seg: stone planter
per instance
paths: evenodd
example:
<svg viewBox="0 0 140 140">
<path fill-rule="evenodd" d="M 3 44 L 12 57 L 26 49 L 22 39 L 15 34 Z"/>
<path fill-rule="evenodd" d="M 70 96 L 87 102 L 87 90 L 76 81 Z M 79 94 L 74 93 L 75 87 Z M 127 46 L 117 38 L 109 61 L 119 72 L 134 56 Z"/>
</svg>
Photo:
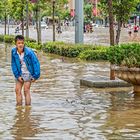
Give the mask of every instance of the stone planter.
<svg viewBox="0 0 140 140">
<path fill-rule="evenodd" d="M 124 67 L 114 66 L 114 68 L 113 68 L 115 71 L 115 76 L 122 80 L 123 80 L 133 85 L 134 89 L 134 93 L 139 94 L 140 96 L 140 68 L 132 68 Z"/>
</svg>

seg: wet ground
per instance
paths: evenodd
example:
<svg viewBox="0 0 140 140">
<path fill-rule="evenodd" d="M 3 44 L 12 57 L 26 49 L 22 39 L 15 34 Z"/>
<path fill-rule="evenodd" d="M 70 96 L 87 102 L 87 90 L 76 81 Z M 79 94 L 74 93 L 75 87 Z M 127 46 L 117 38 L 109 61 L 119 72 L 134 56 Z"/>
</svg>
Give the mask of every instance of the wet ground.
<svg viewBox="0 0 140 140">
<path fill-rule="evenodd" d="M 3 140 L 140 140 L 140 98 L 135 97 L 131 94 L 132 88 L 102 89 L 97 89 L 84 87 L 80 87 L 79 82 L 80 78 L 84 76 L 95 75 L 101 74 L 102 75 L 108 75 L 109 68 L 109 64 L 104 62 L 99 62 L 87 63 L 71 60 L 73 59 L 66 59 L 66 58 L 62 61 L 61 57 L 53 56 L 44 54 L 40 52 L 38 57 L 39 57 L 41 64 L 41 70 L 42 74 L 40 79 L 32 85 L 32 108 L 26 107 L 16 108 L 15 103 L 15 98 L 14 87 L 15 83 L 10 68 L 10 46 L 5 47 L 2 43 L 0 46 L 0 117 L 0 139 Z"/>
<path fill-rule="evenodd" d="M 94 27 L 94 32 L 92 33 L 88 33 L 84 34 L 84 43 L 88 44 L 103 45 L 108 46 L 110 43 L 109 36 L 109 28 L 101 27 Z M 71 26 L 64 29 L 64 27 L 63 26 L 63 30 L 62 34 L 57 34 L 56 32 L 56 41 L 60 41 L 74 43 L 75 39 L 75 30 L 73 26 Z M 140 30 L 138 34 L 137 36 L 134 32 L 130 38 L 128 34 L 128 29 L 126 28 L 122 28 L 120 40 L 121 43 L 136 42 L 140 42 Z M 52 36 L 53 38 L 52 31 L 53 33 L 52 28 L 53 27 L 49 27 L 49 29 L 45 30 L 46 29 L 42 29 L 42 40 L 43 44 L 45 42 L 52 41 Z M 36 31 L 31 25 L 30 29 L 29 34 L 30 32 L 30 38 L 37 39 L 37 36 Z M 15 34 L 15 27 L 10 27 L 9 33 L 14 35 L 21 34 L 21 29 L 19 33 Z M 0 34 L 3 34 L 4 32 L 4 27 L 0 26 Z M 25 33 L 26 35 L 26 32 Z"/>
</svg>

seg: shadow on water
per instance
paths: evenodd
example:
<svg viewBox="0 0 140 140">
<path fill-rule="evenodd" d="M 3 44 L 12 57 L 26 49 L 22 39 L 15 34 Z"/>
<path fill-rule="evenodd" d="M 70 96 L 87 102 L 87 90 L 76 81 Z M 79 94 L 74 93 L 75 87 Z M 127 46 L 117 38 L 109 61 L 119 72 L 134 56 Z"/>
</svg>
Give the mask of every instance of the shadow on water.
<svg viewBox="0 0 140 140">
<path fill-rule="evenodd" d="M 109 75 L 109 64 L 105 62 L 84 63 L 84 62 L 73 61 L 72 59 L 65 59 L 62 61 L 61 57 L 53 56 L 54 55 L 49 56 L 41 52 L 38 55 L 41 65 L 41 78 L 37 82 L 33 84 L 31 89 L 32 95 L 32 108 L 19 108 L 15 109 L 15 95 L 14 90 L 15 82 L 11 72 L 10 63 L 10 53 L 11 47 L 6 47 L 2 44 L 0 47 L 0 117 L 0 139 L 13 139 L 20 140 L 24 139 L 53 140 L 134 140 L 140 139 L 140 98 L 138 97 L 132 96 L 131 92 L 132 88 L 101 89 L 90 88 L 84 87 L 80 87 L 79 81 L 81 77 L 97 75 Z"/>
<path fill-rule="evenodd" d="M 140 97 L 138 96 L 133 96 L 135 95 L 131 92 L 127 93 L 129 92 L 118 91 L 120 92 L 114 91 L 116 92 L 110 92 L 111 96 L 110 97 L 110 106 L 107 110 L 107 115 L 106 122 L 101 128 L 103 129 L 103 133 L 106 137 L 106 139 L 111 140 L 139 140 L 140 138 L 140 132 L 139 134 L 140 128 Z"/>
<path fill-rule="evenodd" d="M 14 137 L 15 140 L 22 140 L 26 138 L 27 139 L 29 139 L 31 137 L 33 138 L 39 131 L 38 126 L 40 125 L 38 124 L 39 122 L 38 118 L 35 118 L 31 116 L 31 107 L 17 107 L 16 110 L 16 114 L 14 118 L 14 122 L 15 122 L 11 129 L 11 133 Z"/>
</svg>

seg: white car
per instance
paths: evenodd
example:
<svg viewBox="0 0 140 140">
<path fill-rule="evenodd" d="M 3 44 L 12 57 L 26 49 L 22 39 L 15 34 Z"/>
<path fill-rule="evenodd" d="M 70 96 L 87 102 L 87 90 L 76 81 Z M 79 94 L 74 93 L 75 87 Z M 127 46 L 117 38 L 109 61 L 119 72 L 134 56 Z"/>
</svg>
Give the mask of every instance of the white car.
<svg viewBox="0 0 140 140">
<path fill-rule="evenodd" d="M 44 29 L 48 29 L 49 28 L 47 24 L 45 22 L 41 22 L 41 28 Z M 36 25 L 35 24 L 34 29 L 36 29 Z"/>
<path fill-rule="evenodd" d="M 95 27 L 99 27 L 99 25 L 95 23 L 93 23 L 92 26 Z"/>
<path fill-rule="evenodd" d="M 48 25 L 44 22 L 41 22 L 41 28 L 44 29 L 48 29 Z"/>
</svg>

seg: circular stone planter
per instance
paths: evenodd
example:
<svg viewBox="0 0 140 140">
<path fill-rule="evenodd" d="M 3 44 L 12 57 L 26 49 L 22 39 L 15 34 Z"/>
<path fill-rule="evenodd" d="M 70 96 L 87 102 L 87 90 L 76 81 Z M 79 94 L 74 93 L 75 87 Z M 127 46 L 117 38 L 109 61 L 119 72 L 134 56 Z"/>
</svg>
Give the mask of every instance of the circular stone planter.
<svg viewBox="0 0 140 140">
<path fill-rule="evenodd" d="M 140 68 L 134 68 L 122 67 L 116 66 L 112 68 L 115 70 L 115 76 L 122 80 L 123 80 L 133 85 L 134 89 L 134 93 L 139 94 L 140 96 Z"/>
</svg>

